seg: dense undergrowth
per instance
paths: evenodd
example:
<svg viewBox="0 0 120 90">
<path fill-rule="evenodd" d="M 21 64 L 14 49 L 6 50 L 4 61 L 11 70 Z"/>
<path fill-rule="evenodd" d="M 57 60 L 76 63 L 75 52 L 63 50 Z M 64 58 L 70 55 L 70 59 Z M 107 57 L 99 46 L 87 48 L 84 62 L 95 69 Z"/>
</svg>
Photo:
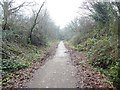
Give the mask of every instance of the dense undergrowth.
<svg viewBox="0 0 120 90">
<path fill-rule="evenodd" d="M 30 42 L 28 42 L 29 38 L 31 24 L 32 20 L 30 23 L 28 18 L 26 21 L 24 18 L 25 17 L 20 17 L 24 20 L 18 23 L 14 24 L 11 26 L 8 27 L 11 29 L 7 30 L 2 30 L 0 29 L 1 34 L 0 34 L 2 38 L 1 43 L 2 46 L 0 47 L 1 51 L 1 57 L 2 55 L 1 61 L 1 65 L 0 69 L 3 70 L 0 72 L 2 76 L 1 82 L 2 86 L 6 86 L 10 83 L 12 78 L 13 78 L 13 73 L 14 73 L 20 70 L 27 68 L 29 68 L 33 63 L 38 62 L 39 62 L 44 55 L 47 50 L 48 49 L 52 46 L 57 42 L 58 38 L 57 34 L 58 34 L 57 26 L 51 21 L 50 21 L 46 23 L 47 27 L 44 26 L 44 24 L 39 24 L 39 26 L 44 27 L 38 29 L 38 25 L 36 25 L 33 29 L 33 34 L 32 32 Z M 22 23 L 27 22 L 28 25 L 27 26 Z M 39 15 L 39 18 L 44 16 Z M 48 26 L 51 25 L 50 27 Z M 22 24 L 19 24 L 20 23 Z"/>
<path fill-rule="evenodd" d="M 119 90 L 120 78 L 120 59 L 118 58 L 118 54 L 117 39 L 117 37 L 115 41 L 112 37 L 111 39 L 112 36 L 102 36 L 102 37 L 98 39 L 94 38 L 88 38 L 83 42 L 79 43 L 81 44 L 75 44 L 78 43 L 73 40 L 75 39 L 73 39 L 70 41 L 68 41 L 69 44 L 72 43 L 71 46 L 74 49 L 81 52 L 81 51 L 85 53 L 88 60 L 88 64 L 89 63 L 95 68 L 109 78 L 108 80 L 112 83 L 113 81 L 113 85 Z M 77 39 L 79 39 L 78 37 Z"/>
<path fill-rule="evenodd" d="M 3 41 L 2 44 L 2 69 L 1 67 L 2 71 L 2 84 L 3 86 L 9 83 L 11 78 L 12 78 L 12 73 L 14 73 L 19 70 L 22 69 L 24 69 L 32 65 L 33 62 L 37 62 L 41 60 L 40 58 L 42 57 L 41 55 L 52 45 L 54 44 L 49 43 L 45 46 L 38 46 L 40 47 L 33 45 L 29 45 L 31 44 L 26 45 L 18 43 L 13 42 Z"/>
<path fill-rule="evenodd" d="M 117 4 L 106 2 L 108 3 L 102 2 L 95 2 L 91 4 L 90 3 L 91 7 L 89 5 L 88 7 L 92 8 L 91 10 L 92 14 L 87 17 L 79 18 L 75 21 L 74 21 L 64 29 L 66 29 L 68 30 L 64 32 L 67 33 L 71 33 L 67 36 L 68 37 L 64 36 L 68 43 L 71 44 L 71 47 L 80 52 L 84 52 L 85 53 L 89 64 L 90 64 L 95 68 L 106 76 L 107 76 L 110 83 L 113 83 L 114 87 L 119 90 L 120 89 L 119 84 L 120 86 L 120 67 L 119 48 L 119 35 L 118 37 L 119 29 L 119 17 L 118 15 L 114 13 L 117 12 L 114 8 L 115 5 Z M 75 27 L 71 29 L 71 27 Z M 92 11 L 93 8 L 93 13 Z M 91 17 L 93 18 L 90 18 Z M 76 23 L 77 22 L 79 23 Z"/>
<path fill-rule="evenodd" d="M 116 45 L 117 44 L 109 41 L 111 40 L 107 39 L 110 37 L 102 37 L 104 38 L 97 40 L 99 39 L 88 38 L 86 41 L 79 44 L 78 45 L 72 44 L 71 47 L 76 50 L 80 52 L 84 52 L 85 53 L 89 64 L 90 64 L 95 68 L 106 76 L 108 77 L 108 81 L 111 81 L 108 83 L 113 83 L 114 86 L 118 88 L 118 90 L 119 90 L 120 78 L 120 59 L 118 57 L 118 49 Z M 71 42 L 73 41 L 69 41 L 69 45 Z"/>
<path fill-rule="evenodd" d="M 0 47 L 1 51 L 0 55 L 2 56 L 1 60 L 1 64 L 0 69 L 3 71 L 0 71 L 0 72 L 2 76 L 2 80 L 0 81 L 2 84 L 2 86 L 7 86 L 10 82 L 11 78 L 13 77 L 13 73 L 30 67 L 34 62 L 39 62 L 41 59 L 43 54 L 45 54 L 45 51 L 53 45 L 55 44 L 55 43 L 58 39 L 58 33 L 59 28 L 54 23 L 51 19 L 45 7 L 43 10 L 44 5 L 45 2 L 42 3 L 42 5 L 40 5 L 41 3 L 38 5 L 32 5 L 32 7 L 35 6 L 38 8 L 39 6 L 39 10 L 32 10 L 33 14 L 32 12 L 29 16 L 27 15 L 26 17 L 25 13 L 22 13 L 21 8 L 25 9 L 27 6 L 27 8 L 31 8 L 31 4 L 33 4 L 32 2 L 30 3 L 25 2 L 17 7 L 15 8 L 16 1 L 10 0 L 6 1 L 2 0 L 4 1 L 0 1 L 1 16 L 0 17 L 1 18 L 0 23 L 0 36 L 2 40 L 0 41 L 2 46 Z"/>
</svg>

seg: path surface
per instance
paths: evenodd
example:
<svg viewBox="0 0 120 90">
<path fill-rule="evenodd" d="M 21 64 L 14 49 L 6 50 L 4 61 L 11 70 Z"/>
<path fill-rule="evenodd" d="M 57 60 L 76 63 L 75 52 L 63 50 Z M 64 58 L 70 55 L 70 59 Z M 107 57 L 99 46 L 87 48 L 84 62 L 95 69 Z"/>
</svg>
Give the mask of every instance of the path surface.
<svg viewBox="0 0 120 90">
<path fill-rule="evenodd" d="M 67 54 L 67 50 L 64 45 L 63 41 L 62 40 L 59 44 L 55 55 L 52 59 L 47 61 L 46 64 L 36 71 L 33 77 L 33 79 L 27 83 L 26 83 L 25 87 L 26 86 L 29 88 L 75 88 L 76 86 L 77 81 L 76 80 L 74 76 L 75 75 L 77 70 L 76 69 L 71 63 L 70 57 L 68 53 Z"/>
</svg>

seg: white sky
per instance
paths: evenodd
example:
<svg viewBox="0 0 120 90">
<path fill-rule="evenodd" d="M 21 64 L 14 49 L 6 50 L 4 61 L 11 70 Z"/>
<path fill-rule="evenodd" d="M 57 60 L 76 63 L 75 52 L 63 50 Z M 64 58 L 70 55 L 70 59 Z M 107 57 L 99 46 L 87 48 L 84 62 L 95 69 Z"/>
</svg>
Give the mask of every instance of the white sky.
<svg viewBox="0 0 120 90">
<path fill-rule="evenodd" d="M 47 4 L 47 9 L 49 12 L 49 14 L 56 24 L 57 25 L 61 27 L 59 28 L 62 28 L 72 20 L 76 17 L 74 16 L 77 16 L 78 12 L 77 14 L 78 8 L 81 4 L 81 2 L 85 1 L 83 0 L 46 0 L 47 1 L 46 6 Z M 29 0 L 29 2 L 34 1 L 38 3 L 42 3 L 44 0 Z M 25 1 L 27 0 L 15 0 L 19 3 L 21 3 Z"/>
<path fill-rule="evenodd" d="M 77 16 L 78 7 L 80 6 L 81 1 L 84 1 L 82 0 L 47 0 L 47 4 L 48 10 L 50 14 L 50 15 L 55 22 L 56 24 L 60 26 L 60 28 L 62 28 L 68 23 L 76 17 L 74 16 Z"/>
</svg>

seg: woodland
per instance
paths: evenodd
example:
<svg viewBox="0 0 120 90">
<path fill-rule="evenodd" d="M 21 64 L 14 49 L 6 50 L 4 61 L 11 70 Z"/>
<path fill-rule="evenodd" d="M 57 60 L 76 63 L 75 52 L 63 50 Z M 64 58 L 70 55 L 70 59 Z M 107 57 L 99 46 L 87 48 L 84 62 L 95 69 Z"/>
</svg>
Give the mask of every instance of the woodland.
<svg viewBox="0 0 120 90">
<path fill-rule="evenodd" d="M 59 42 L 60 40 L 64 40 L 71 48 L 79 52 L 84 52 L 88 62 L 93 68 L 95 68 L 103 74 L 109 79 L 108 83 L 112 83 L 114 87 L 119 90 L 120 88 L 120 59 L 119 54 L 120 44 L 119 39 L 120 41 L 120 36 L 119 32 L 120 28 L 120 2 L 84 2 L 79 8 L 79 13 L 81 9 L 85 11 L 82 15 L 78 16 L 67 25 L 66 25 L 61 31 L 59 26 L 57 26 L 51 18 L 48 11 L 47 10 L 46 6 L 46 2 L 44 2 L 40 5 L 39 5 L 37 10 L 32 9 L 32 14 L 28 16 L 24 15 L 22 9 L 28 7 L 32 7 L 38 4 L 31 2 L 33 3 L 23 2 L 23 3 L 16 6 L 14 4 L 14 0 L 2 0 L 4 1 L 0 1 L 0 31 L 1 41 L 0 39 L 1 45 L 1 63 L 0 65 L 1 81 L 2 86 L 6 86 L 9 83 L 11 83 L 12 73 L 27 68 L 31 66 L 33 62 L 38 62 L 39 58 L 41 58 L 42 53 L 52 46 Z"/>
</svg>

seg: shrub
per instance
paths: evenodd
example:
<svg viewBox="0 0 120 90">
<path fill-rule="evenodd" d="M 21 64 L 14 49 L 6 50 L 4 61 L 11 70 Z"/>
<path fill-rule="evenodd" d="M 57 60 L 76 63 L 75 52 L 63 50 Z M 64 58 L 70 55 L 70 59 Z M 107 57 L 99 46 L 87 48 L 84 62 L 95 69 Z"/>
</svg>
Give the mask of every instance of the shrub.
<svg viewBox="0 0 120 90">
<path fill-rule="evenodd" d="M 120 60 L 119 58 L 118 65 L 116 65 L 117 69 L 117 74 L 113 75 L 115 76 L 113 80 L 113 85 L 119 90 L 120 90 L 120 84 L 119 86 L 120 82 Z"/>
<path fill-rule="evenodd" d="M 15 59 L 18 59 L 14 57 L 15 58 L 8 59 L 10 60 L 6 59 L 3 59 L 2 62 L 2 70 L 5 72 L 13 72 L 21 69 L 24 68 L 28 67 L 28 65 L 23 63 L 19 62 Z"/>
</svg>

